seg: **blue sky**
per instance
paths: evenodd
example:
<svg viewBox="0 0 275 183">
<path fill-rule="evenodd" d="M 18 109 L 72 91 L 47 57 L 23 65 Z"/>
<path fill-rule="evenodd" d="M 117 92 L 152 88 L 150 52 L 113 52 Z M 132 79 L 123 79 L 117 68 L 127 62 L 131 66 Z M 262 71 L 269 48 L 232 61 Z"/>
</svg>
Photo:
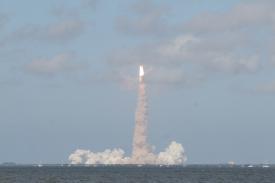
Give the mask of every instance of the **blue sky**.
<svg viewBox="0 0 275 183">
<path fill-rule="evenodd" d="M 172 139 L 184 145 L 189 163 L 221 163 L 232 161 L 239 163 L 275 163 L 274 131 L 275 85 L 275 51 L 274 37 L 275 25 L 274 2 L 266 0 L 262 1 L 219 0 L 191 1 L 173 0 L 169 1 L 159 0 L 119 0 L 115 1 L 99 0 L 72 0 L 46 1 L 28 0 L 24 1 L 8 0 L 0 0 L 0 156 L 0 162 L 13 161 L 20 163 L 62 163 L 67 162 L 68 155 L 78 148 L 90 149 L 94 151 L 101 151 L 107 148 L 123 148 L 129 155 L 131 151 L 132 137 L 137 96 L 137 70 L 139 64 L 144 64 L 145 68 L 149 108 L 149 139 L 158 152 L 168 145 Z"/>
</svg>

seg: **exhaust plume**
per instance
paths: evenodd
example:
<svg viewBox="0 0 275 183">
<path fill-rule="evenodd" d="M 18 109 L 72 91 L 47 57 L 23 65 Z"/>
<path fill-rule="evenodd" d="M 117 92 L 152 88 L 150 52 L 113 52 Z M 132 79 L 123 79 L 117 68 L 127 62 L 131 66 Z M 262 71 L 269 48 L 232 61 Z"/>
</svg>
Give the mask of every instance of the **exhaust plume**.
<svg viewBox="0 0 275 183">
<path fill-rule="evenodd" d="M 143 65 L 140 65 L 139 70 L 139 83 L 138 96 L 138 100 L 136 112 L 135 117 L 135 126 L 133 139 L 132 160 L 134 164 L 145 164 L 148 160 L 144 157 L 148 157 L 152 156 L 151 149 L 148 143 L 147 142 L 147 103 L 145 89 L 144 77 L 145 73 L 144 72 Z"/>
<path fill-rule="evenodd" d="M 78 149 L 73 153 L 69 157 L 70 163 L 75 164 L 155 164 L 174 165 L 178 165 L 182 164 L 186 161 L 186 157 L 184 153 L 184 150 L 182 145 L 174 141 L 162 152 L 158 154 L 154 154 L 152 148 L 147 141 L 147 122 L 148 124 L 147 115 L 147 109 L 146 88 L 144 80 L 145 74 L 144 70 L 143 65 L 139 65 L 139 75 L 138 98 L 137 107 L 135 115 L 135 125 L 133 138 L 132 157 L 127 157 L 122 149 L 108 149 L 102 152 L 95 153 L 88 150 Z"/>
</svg>

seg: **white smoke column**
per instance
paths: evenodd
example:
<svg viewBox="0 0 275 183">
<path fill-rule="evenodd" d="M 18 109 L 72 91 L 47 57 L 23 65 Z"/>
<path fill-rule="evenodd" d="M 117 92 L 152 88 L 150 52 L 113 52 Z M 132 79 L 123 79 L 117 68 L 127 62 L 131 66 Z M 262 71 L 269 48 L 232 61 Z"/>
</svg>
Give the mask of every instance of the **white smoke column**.
<svg viewBox="0 0 275 183">
<path fill-rule="evenodd" d="M 139 72 L 139 79 L 138 98 L 138 102 L 135 117 L 135 125 L 133 139 L 132 159 L 132 163 L 135 164 L 145 164 L 147 160 L 146 159 L 152 154 L 149 146 L 147 143 L 147 105 L 145 89 L 144 76 L 144 70 L 143 65 L 140 65 Z"/>
</svg>

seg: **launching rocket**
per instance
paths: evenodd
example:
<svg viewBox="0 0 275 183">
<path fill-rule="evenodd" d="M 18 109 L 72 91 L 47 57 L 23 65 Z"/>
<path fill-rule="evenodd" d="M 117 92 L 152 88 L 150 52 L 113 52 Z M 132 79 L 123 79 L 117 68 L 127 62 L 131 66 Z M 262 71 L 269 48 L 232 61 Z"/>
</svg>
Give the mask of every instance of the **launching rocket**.
<svg viewBox="0 0 275 183">
<path fill-rule="evenodd" d="M 144 78 L 144 70 L 143 65 L 140 65 L 139 68 L 139 82 L 142 82 Z"/>
</svg>

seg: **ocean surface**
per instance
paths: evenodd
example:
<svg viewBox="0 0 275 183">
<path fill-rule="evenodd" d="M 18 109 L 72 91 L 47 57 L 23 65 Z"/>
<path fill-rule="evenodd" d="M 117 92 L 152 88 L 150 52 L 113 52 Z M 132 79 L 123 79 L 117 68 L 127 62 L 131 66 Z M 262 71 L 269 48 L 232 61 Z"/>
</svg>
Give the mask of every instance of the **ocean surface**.
<svg viewBox="0 0 275 183">
<path fill-rule="evenodd" d="M 0 183 L 181 183 L 179 182 L 188 183 L 275 183 L 275 168 L 274 166 L 266 168 L 261 167 L 233 166 L 232 167 L 226 166 L 200 166 L 198 165 L 194 166 L 191 165 L 183 167 L 156 167 L 144 166 L 140 167 L 134 166 L 107 166 L 91 167 L 45 166 L 41 167 L 29 166 L 0 166 Z"/>
</svg>

